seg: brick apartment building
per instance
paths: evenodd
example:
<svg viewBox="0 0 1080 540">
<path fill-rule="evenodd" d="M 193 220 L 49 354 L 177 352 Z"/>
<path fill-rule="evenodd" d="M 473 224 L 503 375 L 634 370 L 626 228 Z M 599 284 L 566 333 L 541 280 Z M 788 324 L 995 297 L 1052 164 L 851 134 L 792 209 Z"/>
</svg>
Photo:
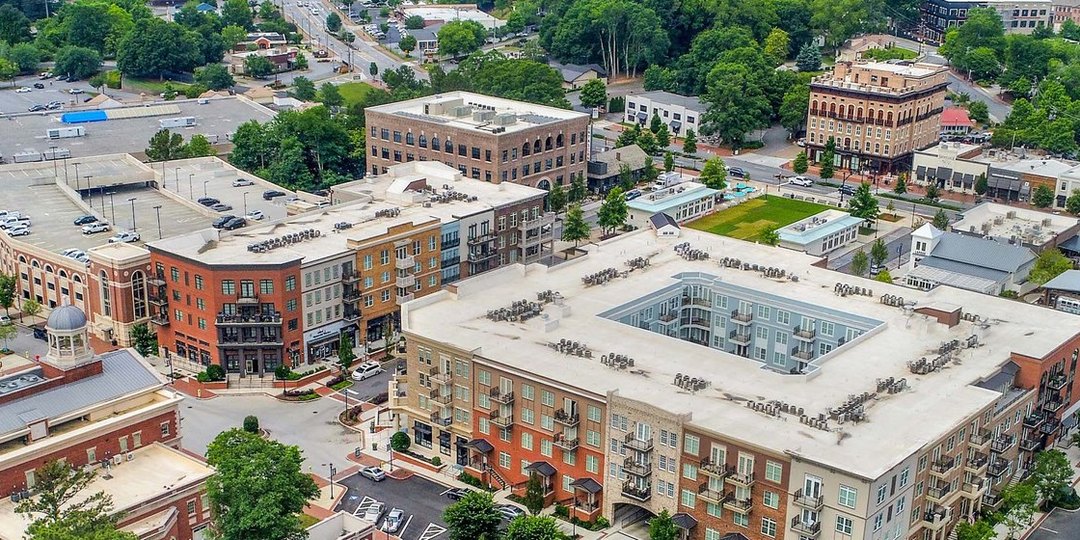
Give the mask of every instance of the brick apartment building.
<svg viewBox="0 0 1080 540">
<path fill-rule="evenodd" d="M 204 481 L 210 471 L 204 464 L 177 451 L 181 441 L 178 407 L 180 395 L 166 389 L 162 377 L 133 350 L 123 349 L 96 356 L 89 346 L 88 320 L 80 309 L 66 304 L 52 311 L 46 324 L 50 349 L 45 358 L 29 359 L 6 355 L 0 372 L 0 539 L 21 539 L 28 520 L 14 511 L 17 501 L 33 492 L 38 469 L 47 462 L 62 459 L 76 467 L 92 467 L 114 478 L 108 482 L 99 478 L 90 488 L 111 493 L 117 510 L 125 514 L 119 524 L 148 539 L 174 538 L 188 540 L 209 522 L 209 509 L 204 499 Z"/>
<path fill-rule="evenodd" d="M 867 62 L 838 62 L 832 73 L 815 77 L 812 81 L 807 123 L 807 152 L 812 161 L 819 163 L 829 138 L 835 141 L 834 163 L 838 168 L 879 174 L 886 174 L 909 170 L 914 152 L 935 144 L 939 135 L 939 125 L 947 84 L 945 67 L 927 64 Z"/>
<path fill-rule="evenodd" d="M 569 266 L 561 265 L 541 273 L 518 267 L 502 269 L 464 281 L 402 308 L 401 320 L 408 343 L 408 372 L 393 379 L 390 406 L 421 451 L 450 456 L 483 482 L 520 491 L 530 473 L 540 474 L 549 493 L 548 502 L 568 505 L 579 518 L 628 523 L 668 510 L 687 539 L 716 540 L 734 535 L 754 540 L 837 538 L 946 540 L 959 521 L 1000 503 L 1001 488 L 1030 470 L 1034 454 L 1067 438 L 1078 410 L 1076 366 L 1080 336 L 1061 313 L 1009 301 L 948 287 L 919 291 L 852 278 L 837 284 L 835 275 L 812 265 L 813 257 L 685 230 L 676 241 L 644 229 L 608 243 Z M 696 258 L 693 249 L 739 258 L 738 266 Z M 743 269 L 757 260 L 775 268 Z M 569 439 L 577 452 L 561 451 Z"/>
<path fill-rule="evenodd" d="M 1003 27 L 1006 33 L 1014 33 L 1029 34 L 1039 27 L 1053 27 L 1073 16 L 1070 11 L 1071 1 L 1035 0 L 925 0 L 920 8 L 922 24 L 920 26 L 924 40 L 934 44 L 941 44 L 948 29 L 958 27 L 966 22 L 970 9 L 988 7 L 997 11 L 1002 20 Z"/>
<path fill-rule="evenodd" d="M 546 189 L 556 184 L 568 184 L 573 176 L 585 173 L 589 152 L 587 134 L 588 114 L 466 92 L 453 92 L 366 108 L 369 174 L 385 173 L 393 164 L 415 161 L 440 161 L 471 178 L 495 183 L 510 182 Z"/>
</svg>

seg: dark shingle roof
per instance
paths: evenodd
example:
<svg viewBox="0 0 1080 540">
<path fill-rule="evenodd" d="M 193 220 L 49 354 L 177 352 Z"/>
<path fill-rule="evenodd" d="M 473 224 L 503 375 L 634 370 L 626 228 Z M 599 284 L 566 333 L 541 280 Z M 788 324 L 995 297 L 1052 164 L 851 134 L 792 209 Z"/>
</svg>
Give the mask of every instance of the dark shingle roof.
<svg viewBox="0 0 1080 540">
<path fill-rule="evenodd" d="M 666 225 L 670 225 L 675 227 L 680 228 L 677 222 L 670 216 L 663 212 L 659 212 L 650 216 L 650 222 L 655 229 L 658 229 Z"/>
<path fill-rule="evenodd" d="M 944 233 L 930 255 L 935 258 L 1011 273 L 1035 259 L 1035 254 L 1028 248 L 1015 246 L 991 240 L 954 233 Z"/>
</svg>

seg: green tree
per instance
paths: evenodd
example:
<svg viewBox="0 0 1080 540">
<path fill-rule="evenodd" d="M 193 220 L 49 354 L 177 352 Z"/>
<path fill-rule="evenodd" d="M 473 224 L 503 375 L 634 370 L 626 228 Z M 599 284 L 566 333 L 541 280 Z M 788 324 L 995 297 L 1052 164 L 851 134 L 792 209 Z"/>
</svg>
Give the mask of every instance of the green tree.
<svg viewBox="0 0 1080 540">
<path fill-rule="evenodd" d="M 663 123 L 657 111 L 655 109 L 649 123 L 649 129 L 654 135 L 658 132 L 663 125 Z"/>
<path fill-rule="evenodd" d="M 641 177 L 644 180 L 648 182 L 653 182 L 658 178 L 659 172 L 656 167 L 652 156 L 647 156 L 644 162 Z"/>
<path fill-rule="evenodd" d="M 145 151 L 147 158 L 151 161 L 165 161 L 184 157 L 184 145 L 183 136 L 178 133 L 173 133 L 166 129 L 160 129 L 151 138 Z"/>
<path fill-rule="evenodd" d="M 668 510 L 665 508 L 657 515 L 648 521 L 648 528 L 649 540 L 677 540 L 679 536 L 678 530 Z"/>
<path fill-rule="evenodd" d="M 667 124 L 662 124 L 659 130 L 655 134 L 657 151 L 660 152 L 665 151 L 671 145 L 671 133 Z"/>
<path fill-rule="evenodd" d="M 558 214 L 565 210 L 567 202 L 567 193 L 563 185 L 557 183 L 552 185 L 547 194 L 547 209 L 553 213 Z"/>
<path fill-rule="evenodd" d="M 255 55 L 250 55 L 244 59 L 244 69 L 246 74 L 251 77 L 258 79 L 265 78 L 273 72 L 274 68 L 273 64 L 270 60 L 263 56 Z"/>
<path fill-rule="evenodd" d="M 578 173 L 571 181 L 570 187 L 568 191 L 568 202 L 577 203 L 583 202 L 587 194 L 587 187 L 583 171 Z"/>
<path fill-rule="evenodd" d="M 674 155 L 671 151 L 665 152 L 664 161 L 664 168 L 665 172 L 672 172 L 675 166 L 675 162 Z"/>
<path fill-rule="evenodd" d="M 947 230 L 950 222 L 951 221 L 947 213 L 943 209 L 939 209 L 932 220 L 932 225 L 936 228 L 943 231 Z"/>
<path fill-rule="evenodd" d="M 1063 272 L 1073 269 L 1073 264 L 1071 260 L 1066 257 L 1058 249 L 1046 249 L 1037 258 L 1033 267 L 1029 274 L 1028 279 L 1034 283 L 1040 285 L 1044 284 Z"/>
<path fill-rule="evenodd" d="M 699 181 L 711 189 L 722 190 L 726 188 L 726 182 L 727 170 L 723 161 L 716 156 L 705 161 L 699 176 Z"/>
<path fill-rule="evenodd" d="M 93 468 L 76 468 L 64 461 L 49 461 L 35 471 L 35 497 L 24 499 L 16 505 L 16 511 L 33 520 L 27 529 L 27 540 L 70 540 L 81 539 L 104 540 L 136 540 L 136 534 L 118 531 L 111 496 L 103 492 L 97 492 L 83 498 L 81 494 L 97 476 Z"/>
<path fill-rule="evenodd" d="M 869 258 L 864 250 L 860 249 L 852 256 L 850 265 L 851 267 L 852 274 L 860 277 L 865 276 L 869 268 Z"/>
<path fill-rule="evenodd" d="M 656 137 L 651 130 L 645 129 L 647 130 L 641 130 L 637 137 L 636 144 L 648 155 L 653 155 L 659 151 L 659 145 Z"/>
<path fill-rule="evenodd" d="M 1017 533 L 1030 525 L 1036 508 L 1037 496 L 1036 490 L 1030 482 L 1019 482 L 1007 486 L 1001 490 L 1003 512 L 999 514 L 1009 533 L 1009 538 L 1015 538 Z"/>
<path fill-rule="evenodd" d="M 593 79 L 586 82 L 581 88 L 579 97 L 582 106 L 589 108 L 598 108 L 604 106 L 608 101 L 606 86 L 602 79 Z"/>
<path fill-rule="evenodd" d="M 1072 214 L 1076 215 L 1080 214 L 1080 190 L 1074 190 L 1072 194 L 1066 199 L 1065 207 L 1068 212 Z"/>
<path fill-rule="evenodd" d="M 808 169 L 808 161 L 807 156 L 805 151 L 800 151 L 797 155 L 793 162 L 792 166 L 795 173 L 800 174 L 804 174 Z"/>
<path fill-rule="evenodd" d="M 131 330 L 131 340 L 137 352 L 143 356 L 153 356 L 158 354 L 158 343 L 156 333 L 145 323 L 141 323 L 133 326 Z"/>
<path fill-rule="evenodd" d="M 344 104 L 344 100 L 337 86 L 329 82 L 325 82 L 320 88 L 319 93 L 319 98 L 321 103 L 328 108 L 333 109 L 341 106 Z"/>
<path fill-rule="evenodd" d="M 15 305 L 15 296 L 18 283 L 13 275 L 5 274 L 0 274 L 0 305 L 8 315 L 10 309 Z"/>
<path fill-rule="evenodd" d="M 761 242 L 770 246 L 777 246 L 780 242 L 780 235 L 778 229 L 774 226 L 769 226 L 760 235 Z"/>
<path fill-rule="evenodd" d="M 733 62 L 719 62 L 707 75 L 706 93 L 702 96 L 707 105 L 707 109 L 702 118 L 702 128 L 704 132 L 718 135 L 734 149 L 740 148 L 746 135 L 756 129 L 767 127 L 772 113 L 772 108 L 758 78 L 752 73 L 747 65 Z"/>
<path fill-rule="evenodd" d="M 40 303 L 33 299 L 29 299 L 24 301 L 22 305 L 22 313 L 25 315 L 30 317 L 32 322 L 41 312 L 42 308 Z"/>
<path fill-rule="evenodd" d="M 897 194 L 903 194 L 907 192 L 907 183 L 906 178 L 901 176 L 897 180 L 894 186 L 893 191 Z"/>
<path fill-rule="evenodd" d="M 54 73 L 64 74 L 77 79 L 83 79 L 87 78 L 100 70 L 102 63 L 101 55 L 95 50 L 87 48 L 74 46 L 67 46 L 60 49 L 54 57 Z"/>
<path fill-rule="evenodd" d="M 417 41 L 415 37 L 410 34 L 406 34 L 400 38 L 398 44 L 398 48 L 408 56 L 415 49 L 417 45 Z"/>
<path fill-rule="evenodd" d="M 213 536 L 221 540 L 239 540 L 255 538 L 267 540 L 284 540 L 304 537 L 304 530 L 299 515 L 310 500 L 318 496 L 319 490 L 311 476 L 302 471 L 303 459 L 299 447 L 285 445 L 236 428 L 221 432 L 209 445 L 206 453 L 207 463 L 216 470 L 207 481 L 207 491 L 214 523 Z"/>
<path fill-rule="evenodd" d="M 369 73 L 372 77 L 376 77 L 378 75 L 379 71 L 378 65 L 374 62 L 370 62 L 369 65 L 369 70 L 368 68 Z"/>
<path fill-rule="evenodd" d="M 18 66 L 19 72 L 23 74 L 34 73 L 42 58 L 42 52 L 37 47 L 30 43 L 20 43 L 12 46 L 7 55 L 7 58 Z"/>
<path fill-rule="evenodd" d="M 796 84 L 789 88 L 783 95 L 779 111 L 780 120 L 780 124 L 787 129 L 790 133 L 795 134 L 802 130 L 806 120 L 808 107 L 810 101 L 809 92 L 809 86 L 806 84 Z"/>
<path fill-rule="evenodd" d="M 642 132 L 641 126 L 635 122 L 631 127 L 622 131 L 615 141 L 615 147 L 618 148 L 631 145 L 636 144 L 638 139 Z"/>
<path fill-rule="evenodd" d="M 398 431 L 391 436 L 390 443 L 392 450 L 398 452 L 404 452 L 408 450 L 411 445 L 411 439 L 407 433 L 403 431 Z"/>
<path fill-rule="evenodd" d="M 487 492 L 471 492 L 455 503 L 447 507 L 443 513 L 443 521 L 447 524 L 450 540 L 472 540 L 489 539 L 494 540 L 499 538 L 499 527 L 502 521 L 502 514 L 495 508 L 493 499 L 491 494 Z"/>
<path fill-rule="evenodd" d="M 440 53 L 456 57 L 475 51 L 484 43 L 486 32 L 482 25 L 474 21 L 462 20 L 455 20 L 444 24 L 437 33 Z"/>
<path fill-rule="evenodd" d="M 811 72 L 820 70 L 822 62 L 821 54 L 819 48 L 811 43 L 806 43 L 801 48 L 795 60 L 797 69 L 803 72 Z"/>
<path fill-rule="evenodd" d="M 834 138 L 830 137 L 827 142 L 823 153 L 821 157 L 819 176 L 823 179 L 829 179 L 833 177 L 835 165 L 835 142 Z"/>
<path fill-rule="evenodd" d="M 993 526 L 987 521 L 981 519 L 971 523 L 961 520 L 957 525 L 957 540 L 993 540 L 996 536 Z"/>
<path fill-rule="evenodd" d="M 242 427 L 243 431 L 253 434 L 260 434 L 260 425 L 258 417 L 254 415 L 246 415 L 243 421 Z"/>
<path fill-rule="evenodd" d="M 407 29 L 411 29 L 415 30 L 424 28 L 425 24 L 425 21 L 423 17 L 419 15 L 411 15 L 405 19 L 405 25 Z"/>
<path fill-rule="evenodd" d="M 327 30 L 331 32 L 336 32 L 341 29 L 342 25 L 342 21 L 339 15 L 335 11 L 331 11 L 327 16 L 325 22 Z"/>
<path fill-rule="evenodd" d="M 247 30 L 241 26 L 233 25 L 227 25 L 222 28 L 220 34 L 224 47 L 228 50 L 234 50 L 238 44 L 246 40 Z"/>
<path fill-rule="evenodd" d="M 893 279 L 890 272 L 887 270 L 883 269 L 873 278 L 876 280 L 885 283 L 892 283 Z"/>
<path fill-rule="evenodd" d="M 309 79 L 303 76 L 298 76 L 293 79 L 293 84 L 292 95 L 297 99 L 304 101 L 314 101 L 316 96 L 316 89 L 314 83 Z"/>
<path fill-rule="evenodd" d="M 194 134 L 184 148 L 182 152 L 184 157 L 202 157 L 215 155 L 216 153 L 206 136 L 202 134 Z"/>
<path fill-rule="evenodd" d="M 980 173 L 975 183 L 974 188 L 975 193 L 979 195 L 983 195 L 987 192 L 988 186 L 988 182 L 985 173 Z"/>
<path fill-rule="evenodd" d="M 665 60 L 670 40 L 656 11 L 644 3 L 631 0 L 582 0 L 566 3 L 566 7 L 560 8 L 562 14 L 548 22 L 551 16 L 545 17 L 540 44 L 556 58 L 563 62 L 584 63 L 594 62 L 602 64 L 612 78 L 622 73 L 636 78 L 639 68 Z"/>
<path fill-rule="evenodd" d="M 1047 450 L 1035 454 L 1035 465 L 1031 475 L 1031 480 L 1035 486 L 1036 490 L 1047 506 L 1053 506 L 1061 495 L 1072 490 L 1071 483 L 1073 469 L 1067 456 L 1061 450 Z"/>
<path fill-rule="evenodd" d="M 1043 208 L 1047 208 L 1053 203 L 1054 197 L 1053 191 L 1047 185 L 1038 185 L 1035 189 L 1032 195 L 1032 202 L 1036 207 Z"/>
<path fill-rule="evenodd" d="M 221 22 L 223 26 L 237 26 L 249 30 L 254 29 L 252 10 L 247 0 L 225 0 L 221 9 Z"/>
<path fill-rule="evenodd" d="M 356 358 L 353 347 L 352 335 L 347 332 L 341 334 L 338 349 L 338 362 L 344 372 L 347 372 L 351 367 Z"/>
<path fill-rule="evenodd" d="M 598 211 L 598 225 L 608 233 L 612 233 L 619 227 L 624 225 L 628 216 L 628 210 L 624 193 L 620 188 L 616 187 L 610 191 Z"/>
<path fill-rule="evenodd" d="M 204 85 L 211 90 L 221 90 L 230 88 L 235 85 L 235 81 L 225 66 L 221 64 L 210 64 L 204 67 L 198 68 L 195 72 L 195 80 Z"/>
<path fill-rule="evenodd" d="M 544 489 L 539 475 L 534 472 L 531 472 L 527 481 L 525 493 L 522 502 L 530 513 L 535 516 L 541 512 L 544 506 Z"/>
<path fill-rule="evenodd" d="M 580 241 L 588 239 L 590 232 L 590 227 L 584 218 L 582 209 L 580 204 L 571 205 L 563 221 L 562 240 L 568 242 L 572 241 L 576 250 Z"/>
<path fill-rule="evenodd" d="M 135 21 L 133 28 L 123 36 L 118 45 L 116 57 L 117 67 L 125 76 L 136 77 L 153 77 L 162 78 L 167 71 L 189 71 L 204 63 L 206 59 L 200 49 L 199 34 L 188 30 L 177 24 L 152 17 Z"/>
<path fill-rule="evenodd" d="M 693 129 L 688 129 L 684 138 L 683 147 L 683 152 L 687 154 L 696 154 L 697 150 L 697 145 L 696 134 Z"/>
<path fill-rule="evenodd" d="M 870 190 L 870 184 L 866 182 L 862 182 L 856 190 L 854 195 L 849 200 L 849 211 L 851 215 L 861 218 L 871 224 L 875 223 L 880 212 L 878 200 L 872 194 Z"/>
<path fill-rule="evenodd" d="M 9 324 L 0 325 L 0 339 L 2 339 L 4 344 L 4 348 L 8 350 L 10 340 L 18 335 L 18 331 L 15 325 L 9 323 Z"/>
<path fill-rule="evenodd" d="M 21 11 L 11 4 L 4 4 L 0 6 L 0 42 L 5 42 L 9 44 L 14 44 L 31 40 L 31 21 Z"/>
<path fill-rule="evenodd" d="M 0 58 L 0 80 L 5 81 L 11 81 L 13 86 L 15 77 L 19 74 L 19 68 L 15 63 L 5 58 Z"/>
<path fill-rule="evenodd" d="M 887 246 L 881 238 L 878 238 L 871 246 L 869 255 L 872 266 L 879 267 L 883 265 L 889 255 Z"/>
<path fill-rule="evenodd" d="M 303 71 L 308 70 L 309 66 L 306 54 L 302 52 L 298 52 L 296 56 L 295 60 L 293 64 L 293 69 L 299 71 Z M 350 42 L 353 40 L 345 40 Z"/>
<path fill-rule="evenodd" d="M 765 39 L 763 46 L 763 51 L 765 56 L 773 66 L 778 66 L 784 63 L 788 56 L 790 51 L 790 35 L 781 28 L 773 28 Z"/>
<path fill-rule="evenodd" d="M 984 124 L 989 121 L 989 113 L 987 104 L 982 101 L 973 101 L 968 104 L 967 108 L 971 119 L 977 122 Z"/>
<path fill-rule="evenodd" d="M 556 521 L 552 516 L 522 516 L 511 521 L 508 525 L 502 539 L 507 540 L 565 540 L 569 538 L 560 530 Z"/>
</svg>

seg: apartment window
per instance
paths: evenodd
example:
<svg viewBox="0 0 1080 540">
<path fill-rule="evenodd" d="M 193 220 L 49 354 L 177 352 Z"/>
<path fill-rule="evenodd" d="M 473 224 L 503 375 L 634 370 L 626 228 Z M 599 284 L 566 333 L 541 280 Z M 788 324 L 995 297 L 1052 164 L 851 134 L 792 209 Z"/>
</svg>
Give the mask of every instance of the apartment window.
<svg viewBox="0 0 1080 540">
<path fill-rule="evenodd" d="M 291 291 L 295 290 L 296 284 L 296 276 L 288 276 L 285 280 L 284 285 L 285 291 Z"/>
<path fill-rule="evenodd" d="M 733 522 L 737 525 L 743 527 L 749 527 L 749 516 L 745 515 L 746 514 L 733 513 L 732 518 Z"/>
<path fill-rule="evenodd" d="M 696 494 L 690 490 L 682 489 L 681 492 L 680 503 L 684 506 L 692 508 L 696 506 Z"/>
<path fill-rule="evenodd" d="M 883 484 L 877 489 L 876 504 L 880 504 L 884 502 L 887 494 L 887 484 Z"/>
<path fill-rule="evenodd" d="M 523 432 L 521 435 L 521 445 L 524 449 L 528 450 L 532 450 L 533 446 L 533 437 L 531 433 L 527 432 Z"/>
<path fill-rule="evenodd" d="M 540 446 L 540 452 L 542 456 L 548 457 L 552 457 L 552 451 L 553 445 L 551 439 L 541 439 Z"/>
<path fill-rule="evenodd" d="M 601 444 L 601 440 L 600 433 L 596 431 L 590 430 L 586 430 L 586 444 L 595 447 L 599 448 Z"/>
<path fill-rule="evenodd" d="M 705 532 L 705 540 L 720 540 L 721 536 L 720 532 L 716 530 L 707 528 Z"/>
<path fill-rule="evenodd" d="M 778 508 L 779 502 L 779 497 L 777 493 L 770 491 L 766 490 L 763 494 L 763 504 L 768 507 L 774 509 Z"/>
<path fill-rule="evenodd" d="M 509 454 L 505 452 L 499 452 L 499 466 L 505 469 L 509 469 L 511 462 L 511 458 Z"/>
<path fill-rule="evenodd" d="M 700 440 L 699 437 L 692 435 L 684 435 L 684 452 L 695 456 L 699 455 Z"/>
<path fill-rule="evenodd" d="M 876 532 L 880 530 L 883 524 L 883 514 L 879 513 L 874 517 L 873 524 L 873 530 Z"/>
<path fill-rule="evenodd" d="M 535 414 L 533 409 L 529 408 L 521 408 L 522 418 L 522 422 L 530 425 L 534 424 L 535 420 Z"/>
<path fill-rule="evenodd" d="M 587 408 L 587 418 L 589 421 L 600 422 L 601 420 L 601 409 L 598 407 L 590 404 Z"/>
<path fill-rule="evenodd" d="M 554 395 L 551 391 L 543 390 L 541 392 L 541 399 L 542 405 L 547 406 L 554 406 Z"/>
<path fill-rule="evenodd" d="M 541 418 L 541 428 L 548 431 L 554 431 L 553 417 L 542 413 Z"/>
<path fill-rule="evenodd" d="M 223 280 L 221 283 L 222 294 L 227 295 L 235 295 L 236 292 L 235 287 L 235 282 L 232 280 Z"/>
<path fill-rule="evenodd" d="M 586 455 L 585 464 L 587 472 L 595 474 L 599 473 L 599 458 L 594 455 Z"/>
<path fill-rule="evenodd" d="M 899 487 L 905 487 L 909 480 L 910 468 L 906 468 L 899 474 Z"/>
<path fill-rule="evenodd" d="M 839 490 L 838 503 L 842 506 L 850 508 L 855 508 L 857 499 L 857 489 L 844 485 L 840 485 Z"/>
<path fill-rule="evenodd" d="M 837 516 L 836 523 L 836 531 L 846 535 L 851 535 L 853 530 L 853 520 L 849 518 L 842 516 Z"/>
<path fill-rule="evenodd" d="M 269 279 L 261 279 L 260 282 L 260 294 L 273 294 L 274 290 L 273 281 Z"/>
<path fill-rule="evenodd" d="M 782 478 L 783 470 L 783 466 L 782 464 L 767 460 L 765 468 L 765 478 L 770 481 L 780 483 Z"/>
<path fill-rule="evenodd" d="M 87 459 L 88 463 L 96 463 L 96 447 L 91 447 L 86 449 Z"/>
<path fill-rule="evenodd" d="M 761 533 L 766 536 L 771 537 L 775 537 L 776 533 L 777 525 L 775 520 L 767 517 L 763 517 L 761 523 Z"/>
</svg>

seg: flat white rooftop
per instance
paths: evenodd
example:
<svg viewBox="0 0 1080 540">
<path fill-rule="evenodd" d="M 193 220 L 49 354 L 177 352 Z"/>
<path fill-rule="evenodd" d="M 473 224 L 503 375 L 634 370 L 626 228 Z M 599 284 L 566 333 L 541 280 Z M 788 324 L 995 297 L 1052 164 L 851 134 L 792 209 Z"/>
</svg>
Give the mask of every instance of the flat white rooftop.
<svg viewBox="0 0 1080 540">
<path fill-rule="evenodd" d="M 505 25 L 504 21 L 478 9 L 475 4 L 448 4 L 446 5 L 432 5 L 402 6 L 401 9 L 406 17 L 416 15 L 423 17 L 425 21 L 441 21 L 448 22 L 457 20 L 478 22 L 488 30 Z"/>
<path fill-rule="evenodd" d="M 991 203 L 984 203 L 962 212 L 960 220 L 952 224 L 952 230 L 963 233 L 987 235 L 1007 240 L 1013 237 L 1038 246 L 1053 240 L 1056 236 L 1078 225 L 1080 221 L 1076 217 L 1066 214 L 1055 214 L 1030 209 Z"/>
<path fill-rule="evenodd" d="M 367 111 L 396 115 L 416 123 L 442 125 L 459 129 L 475 129 L 480 131 L 509 133 L 564 120 L 588 118 L 587 114 L 570 110 L 461 91 L 456 91 L 366 108 Z"/>
<path fill-rule="evenodd" d="M 818 259 L 788 250 L 747 243 L 685 228 L 680 239 L 658 239 L 652 231 L 640 230 L 588 248 L 589 255 L 552 267 L 513 265 L 463 281 L 452 288 L 405 304 L 402 309 L 403 329 L 537 375 L 599 393 L 611 391 L 682 414 L 690 414 L 695 425 L 757 445 L 801 456 L 872 479 L 1000 397 L 996 392 L 972 386 L 976 380 L 994 373 L 1014 352 L 1040 358 L 1076 333 L 1078 319 L 1053 311 L 948 287 L 922 292 L 844 275 L 811 266 Z M 735 285 L 884 323 L 832 352 L 812 375 L 786 375 L 764 369 L 762 363 L 611 320 L 599 314 L 666 288 L 679 286 L 681 273 L 699 274 Z M 881 395 L 867 404 L 868 420 L 858 424 L 830 422 L 830 432 L 813 428 L 788 415 L 771 416 L 746 408 L 746 401 L 780 400 L 814 415 L 839 406 L 852 394 L 875 391 L 878 378 L 906 378 L 908 388 L 899 394 Z M 515 299 L 535 300 L 537 291 L 558 291 L 564 299 L 561 305 L 547 304 L 542 315 L 522 323 L 489 321 L 487 311 L 506 307 Z M 880 302 L 885 293 L 900 296 L 917 306 L 960 307 L 988 322 L 984 328 L 966 320 L 950 328 L 929 317 Z M 912 374 L 907 362 L 937 356 L 940 344 L 956 339 L 961 341 L 978 334 L 981 347 L 959 351 L 957 360 L 942 370 L 924 375 Z M 582 277 L 610 268 L 628 271 L 627 260 L 647 256 L 651 265 L 600 285 L 584 286 Z M 723 256 L 782 269 L 799 280 L 764 278 L 762 273 L 720 266 Z M 590 359 L 561 354 L 548 345 L 562 338 L 580 342 L 595 352 Z M 672 384 L 677 373 L 711 380 L 711 387 L 691 394 Z M 601 364 L 599 355 L 615 353 L 635 358 L 633 370 L 616 370 Z M 710 260 L 688 262 L 674 251 L 674 245 L 685 242 L 712 255 Z M 839 296 L 832 291 L 838 282 L 871 289 L 873 296 Z"/>
</svg>

